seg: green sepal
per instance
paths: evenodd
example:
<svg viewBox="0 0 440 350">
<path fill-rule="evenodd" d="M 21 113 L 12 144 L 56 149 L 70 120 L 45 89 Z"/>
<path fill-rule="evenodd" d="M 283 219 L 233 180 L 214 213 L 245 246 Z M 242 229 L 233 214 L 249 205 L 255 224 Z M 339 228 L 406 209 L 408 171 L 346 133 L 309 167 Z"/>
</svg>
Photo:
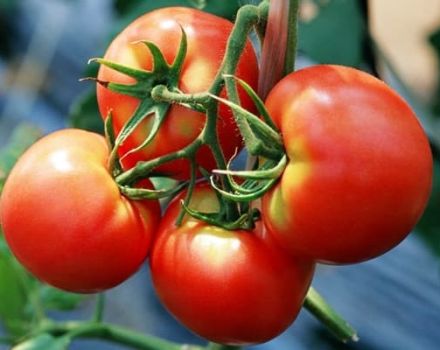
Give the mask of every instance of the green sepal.
<svg viewBox="0 0 440 350">
<path fill-rule="evenodd" d="M 150 116 L 154 117 L 153 127 L 145 140 L 141 145 L 121 156 L 123 157 L 138 150 L 148 144 L 154 137 L 159 129 L 160 126 L 164 120 L 170 104 L 164 103 L 158 103 L 150 99 L 144 99 L 139 105 L 132 117 L 127 122 L 119 133 L 114 142 L 114 146 L 110 154 L 110 160 L 116 159 L 120 145 L 127 139 L 140 123 Z"/>
<path fill-rule="evenodd" d="M 263 180 L 273 179 L 277 179 L 281 175 L 285 168 L 287 163 L 287 156 L 283 155 L 279 162 L 272 167 L 268 169 L 247 170 L 235 171 L 228 169 L 223 170 L 221 169 L 217 169 L 213 170 L 213 173 L 216 174 L 232 176 L 236 176 L 248 179 Z"/>
<path fill-rule="evenodd" d="M 157 199 L 165 198 L 173 196 L 180 192 L 184 188 L 189 184 L 187 182 L 183 182 L 171 188 L 167 189 L 160 189 L 158 190 L 154 189 L 136 188 L 128 186 L 119 185 L 119 190 L 120 188 L 121 193 L 133 200 Z"/>
<path fill-rule="evenodd" d="M 97 63 L 105 66 L 137 80 L 138 81 L 145 81 L 150 79 L 154 74 L 152 72 L 137 68 L 134 68 L 115 62 L 101 58 L 93 58 L 89 59 L 88 63 Z"/>
<path fill-rule="evenodd" d="M 211 186 L 225 198 L 235 202 L 249 202 L 258 199 L 271 189 L 276 183 L 278 180 L 277 178 L 264 181 L 262 185 L 261 185 L 256 189 L 250 193 L 231 193 L 224 190 L 217 186 L 215 182 L 214 177 L 211 177 L 210 182 L 211 182 Z"/>
<path fill-rule="evenodd" d="M 156 74 L 167 74 L 170 68 L 170 67 L 167 63 L 165 58 L 159 48 L 153 42 L 147 41 L 142 41 L 140 42 L 146 45 L 153 57 L 153 72 Z"/>
<path fill-rule="evenodd" d="M 138 151 L 143 148 L 147 146 L 154 138 L 158 132 L 161 126 L 165 119 L 170 106 L 168 103 L 156 103 L 150 107 L 150 111 L 147 111 L 148 114 L 152 113 L 153 117 L 153 121 L 150 132 L 147 137 L 140 145 L 126 153 L 123 157 Z M 150 99 L 145 101 L 151 101 Z"/>
<path fill-rule="evenodd" d="M 115 144 L 115 134 L 113 126 L 113 117 L 111 111 L 110 111 L 107 116 L 105 120 L 104 125 L 105 138 L 108 146 L 111 151 L 109 156 L 107 165 L 109 170 L 113 177 L 118 176 L 123 171 L 119 159 L 117 152 L 113 152 Z"/>
<path fill-rule="evenodd" d="M 181 28 L 181 32 L 182 36 L 178 51 L 178 52 L 173 63 L 171 67 L 172 71 L 175 72 L 176 78 L 180 75 L 186 55 L 187 51 L 187 36 L 182 26 Z M 176 86 L 178 85 L 176 84 L 172 84 Z"/>
<path fill-rule="evenodd" d="M 252 155 L 256 156 L 260 156 L 271 159 L 279 159 L 284 152 L 284 146 L 280 134 L 256 116 L 239 105 L 232 102 L 226 99 L 210 94 L 211 97 L 231 108 L 235 115 L 236 121 L 248 152 Z"/>
<path fill-rule="evenodd" d="M 259 113 L 263 118 L 266 124 L 268 125 L 274 130 L 278 132 L 279 130 L 274 123 L 267 110 L 264 103 L 258 95 L 247 82 L 235 76 L 231 75 L 223 75 L 223 79 L 234 79 L 243 89 L 252 100 Z"/>
</svg>

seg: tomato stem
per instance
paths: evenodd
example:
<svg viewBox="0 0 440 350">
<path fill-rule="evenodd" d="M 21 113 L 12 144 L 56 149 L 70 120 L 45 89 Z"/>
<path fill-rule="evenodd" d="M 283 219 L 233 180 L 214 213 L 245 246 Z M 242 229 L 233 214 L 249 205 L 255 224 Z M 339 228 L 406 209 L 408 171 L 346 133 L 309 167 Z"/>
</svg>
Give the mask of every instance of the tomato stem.
<svg viewBox="0 0 440 350">
<path fill-rule="evenodd" d="M 149 161 L 139 162 L 135 167 L 130 169 L 119 175 L 115 178 L 116 182 L 120 185 L 126 185 L 135 183 L 136 181 L 149 176 L 152 176 L 152 171 L 157 167 L 165 163 L 181 158 L 190 158 L 193 156 L 203 143 L 202 137 L 198 137 L 190 144 L 184 148 L 177 151 L 158 158 L 155 158 Z"/>
<path fill-rule="evenodd" d="M 164 102 L 186 104 L 199 104 L 205 106 L 211 101 L 210 97 L 208 93 L 204 93 L 186 94 L 179 92 L 173 92 L 168 90 L 167 86 L 163 85 L 157 85 L 152 89 L 151 93 L 151 97 L 155 100 L 160 102 Z"/>
<path fill-rule="evenodd" d="M 66 336 L 70 338 L 93 338 L 102 339 L 125 345 L 140 350 L 179 350 L 183 349 L 192 350 L 202 350 L 203 347 L 192 345 L 182 345 L 151 336 L 146 336 L 130 330 L 114 325 L 106 323 L 86 322 L 68 322 L 62 323 L 53 324 L 43 327 L 38 330 L 38 334 L 43 333 L 48 333 L 57 337 Z"/>
<path fill-rule="evenodd" d="M 300 0 L 290 0 L 289 3 L 288 24 L 287 35 L 287 41 L 285 57 L 284 66 L 284 76 L 294 71 L 295 67 L 296 53 L 297 49 L 298 33 L 298 20 L 299 6 Z"/>
<path fill-rule="evenodd" d="M 333 309 L 313 287 L 310 287 L 304 303 L 304 307 L 321 322 L 341 341 L 345 343 L 349 341 L 358 341 L 358 337 L 355 329 L 354 329 Z"/>
<path fill-rule="evenodd" d="M 195 158 L 191 158 L 191 165 L 190 169 L 191 171 L 190 176 L 190 180 L 186 195 L 184 201 L 183 205 L 177 218 L 176 223 L 177 226 L 180 226 L 182 222 L 185 215 L 185 212 L 184 207 L 189 205 L 195 185 L 196 179 L 196 171 L 197 167 L 196 163 Z"/>
<path fill-rule="evenodd" d="M 235 346 L 218 344 L 216 343 L 210 342 L 207 347 L 206 349 L 209 350 L 239 350 L 242 348 L 239 346 Z"/>
<path fill-rule="evenodd" d="M 94 314 L 92 320 L 97 323 L 102 322 L 104 309 L 105 307 L 105 295 L 104 293 L 100 293 L 95 297 L 97 298 L 96 303 Z"/>
</svg>

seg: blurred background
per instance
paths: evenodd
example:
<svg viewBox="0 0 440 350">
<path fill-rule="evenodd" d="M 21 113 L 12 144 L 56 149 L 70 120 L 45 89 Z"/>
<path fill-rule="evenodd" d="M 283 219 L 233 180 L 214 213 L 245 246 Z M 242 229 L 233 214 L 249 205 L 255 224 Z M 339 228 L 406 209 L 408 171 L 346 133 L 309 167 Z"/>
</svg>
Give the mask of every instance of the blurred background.
<svg viewBox="0 0 440 350">
<path fill-rule="evenodd" d="M 373 350 L 396 349 L 425 350 L 438 349 L 440 338 L 438 327 L 440 323 L 440 116 L 439 60 L 440 54 L 440 0 L 303 0 L 301 4 L 299 35 L 299 66 L 317 63 L 334 63 L 355 66 L 379 75 L 398 90 L 414 108 L 431 140 L 435 158 L 435 184 L 429 207 L 414 233 L 393 251 L 379 258 L 359 265 L 343 267 L 319 267 L 313 285 L 358 330 L 360 342 L 343 346 L 304 310 L 294 325 L 274 341 L 252 348 L 257 350 L 312 349 L 354 349 Z M 0 186 L 18 153 L 41 134 L 69 126 L 103 131 L 96 105 L 93 83 L 77 81 L 82 77 L 95 75 L 97 66 L 87 64 L 88 58 L 102 56 L 112 37 L 134 18 L 154 8 L 173 5 L 193 6 L 201 1 L 179 0 L 0 0 Z M 202 343 L 200 339 L 185 330 L 159 304 L 150 283 L 148 270 L 144 268 L 124 284 L 108 292 L 105 319 L 138 331 L 180 342 Z M 12 334 L 20 334 L 32 320 L 29 294 L 24 291 L 15 264 L 4 243 L 0 242 L 0 339 Z M 58 319 L 85 319 L 92 313 L 95 297 L 80 297 L 59 292 L 32 281 L 32 290 L 38 292 L 51 317 Z M 207 0 L 205 10 L 232 19 L 239 5 L 258 1 Z M 124 347 L 98 341 L 80 340 L 72 345 L 71 349 L 120 349 Z M 0 350 L 10 346 L 0 344 Z"/>
</svg>

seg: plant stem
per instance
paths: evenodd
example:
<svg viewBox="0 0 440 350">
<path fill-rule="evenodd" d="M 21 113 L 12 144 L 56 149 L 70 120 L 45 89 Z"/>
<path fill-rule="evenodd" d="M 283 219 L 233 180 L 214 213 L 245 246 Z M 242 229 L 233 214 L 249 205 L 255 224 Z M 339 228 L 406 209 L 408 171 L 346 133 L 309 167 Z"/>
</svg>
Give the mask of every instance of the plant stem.
<svg viewBox="0 0 440 350">
<path fill-rule="evenodd" d="M 92 320 L 95 322 L 102 322 L 104 309 L 105 305 L 105 295 L 104 293 L 100 293 L 95 297 L 97 298 L 96 303 L 94 314 Z"/>
<path fill-rule="evenodd" d="M 361 0 L 359 3 L 361 13 L 363 17 L 365 28 L 364 35 L 362 39 L 362 46 L 363 56 L 366 64 L 370 71 L 374 76 L 379 77 L 378 67 L 378 63 L 376 57 L 376 53 L 373 45 L 372 44 L 372 40 L 370 30 L 370 13 L 369 0 Z"/>
<path fill-rule="evenodd" d="M 295 63 L 297 46 L 298 19 L 299 5 L 300 0 L 289 0 L 288 28 L 288 33 L 286 49 L 284 67 L 284 76 L 294 71 L 295 67 Z"/>
<path fill-rule="evenodd" d="M 358 337 L 356 331 L 333 309 L 319 294 L 313 287 L 310 287 L 304 303 L 304 307 L 321 322 L 342 342 L 357 341 Z"/>
<path fill-rule="evenodd" d="M 134 167 L 117 176 L 114 180 L 120 185 L 124 185 L 132 183 L 144 177 L 151 176 L 151 172 L 154 168 L 159 166 L 167 162 L 181 158 L 190 158 L 193 156 L 203 143 L 202 139 L 199 137 L 194 140 L 191 144 L 180 150 L 166 155 L 161 157 L 155 158 L 149 161 L 140 162 Z M 203 136 L 203 130 L 202 133 Z"/>
<path fill-rule="evenodd" d="M 241 348 L 240 346 L 236 346 L 224 345 L 211 342 L 210 342 L 207 347 L 207 350 L 240 350 Z"/>
<path fill-rule="evenodd" d="M 140 350 L 202 350 L 202 347 L 193 345 L 182 345 L 167 341 L 160 338 L 149 336 L 145 336 L 127 329 L 113 325 L 104 323 L 88 322 L 68 322 L 66 323 L 59 323 L 41 328 L 37 333 L 49 333 L 57 337 L 66 335 L 72 338 L 93 338 L 102 339 L 125 345 L 132 348 Z"/>
<path fill-rule="evenodd" d="M 209 102 L 210 100 L 209 94 L 205 93 L 187 94 L 176 92 L 169 91 L 165 85 L 157 85 L 152 89 L 151 94 L 152 98 L 159 102 L 164 101 L 162 102 L 179 103 L 194 103 L 205 104 Z"/>
</svg>

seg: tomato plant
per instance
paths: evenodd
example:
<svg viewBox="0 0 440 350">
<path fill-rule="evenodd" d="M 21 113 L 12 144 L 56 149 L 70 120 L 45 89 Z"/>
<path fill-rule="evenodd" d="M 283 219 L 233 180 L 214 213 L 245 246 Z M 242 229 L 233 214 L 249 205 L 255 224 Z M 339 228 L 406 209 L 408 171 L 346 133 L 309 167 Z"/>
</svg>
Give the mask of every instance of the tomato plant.
<svg viewBox="0 0 440 350">
<path fill-rule="evenodd" d="M 311 67 L 292 74 L 296 54 L 299 0 L 263 2 L 241 6 L 233 23 L 195 9 L 174 7 L 152 11 L 135 20 L 112 41 L 104 57 L 90 60 L 102 65 L 96 78 L 99 109 L 98 120 L 104 119 L 105 137 L 71 128 L 49 135 L 31 147 L 12 169 L 0 201 L 0 220 L 8 245 L 22 264 L 36 277 L 59 288 L 80 293 L 97 292 L 116 286 L 135 272 L 151 251 L 150 267 L 153 284 L 160 300 L 176 319 L 196 334 L 210 341 L 207 345 L 184 345 L 136 333 L 102 320 L 104 299 L 98 296 L 92 319 L 84 321 L 50 322 L 45 313 L 57 298 L 59 310 L 71 294 L 40 286 L 14 259 L 0 234 L 0 267 L 6 277 L 0 285 L 0 319 L 12 318 L 6 325 L 14 334 L 0 340 L 22 348 L 65 348 L 76 338 L 97 337 L 140 349 L 169 350 L 238 349 L 245 345 L 267 342 L 284 331 L 295 319 L 303 305 L 341 341 L 357 341 L 356 331 L 310 286 L 316 262 L 339 264 L 360 262 L 380 255 L 400 242 L 413 227 L 425 207 L 432 183 L 432 159 L 427 138 L 409 106 L 381 81 L 352 68 L 328 65 Z M 363 64 L 378 75 L 370 34 L 362 35 Z M 243 144 L 249 154 L 246 169 L 237 170 L 230 161 Z M 316 4 L 316 18 L 346 5 Z M 0 156 L 0 188 L 16 159 L 3 168 Z M 261 77 L 248 35 L 253 35 L 262 69 Z M 362 4 L 365 20 L 358 21 L 365 30 L 368 26 L 367 1 Z M 427 128 L 433 145 L 439 144 L 436 130 Z M 168 206 L 160 223 L 159 198 Z M 262 100 L 275 82 L 287 75 L 270 93 L 265 105 Z M 198 182 L 199 174 L 209 178 L 209 184 Z M 204 7 L 204 1 L 190 1 L 195 6 Z M 21 295 L 16 303 L 10 294 Z M 75 108 L 77 116 L 86 114 Z"/>
<path fill-rule="evenodd" d="M 296 317 L 300 309 L 312 277 L 314 263 L 291 259 L 265 241 L 263 225 L 259 222 L 256 229 L 252 232 L 240 230 L 230 231 L 204 223 L 192 218 L 186 218 L 180 227 L 175 224 L 180 208 L 181 195 L 172 202 L 166 212 L 160 226 L 153 248 L 150 261 L 153 283 L 160 299 L 176 318 L 193 331 L 203 337 L 216 342 L 228 344 L 247 344 L 264 342 L 276 336 L 288 327 Z M 195 189 L 190 206 L 193 210 L 216 211 L 219 205 L 215 192 L 207 186 L 200 186 Z"/>
<path fill-rule="evenodd" d="M 282 134 L 289 162 L 279 182 L 263 199 L 263 217 L 275 239 L 289 250 L 324 262 L 335 263 L 354 263 L 375 257 L 394 247 L 411 231 L 423 212 L 430 192 L 432 179 L 432 157 L 428 141 L 416 117 L 408 105 L 384 83 L 368 74 L 348 67 L 320 65 L 298 71 L 287 76 L 273 88 L 266 101 L 266 107 Z"/>
<path fill-rule="evenodd" d="M 222 61 L 228 37 L 232 29 L 232 23 L 219 17 L 194 9 L 174 7 L 161 9 L 147 13 L 133 22 L 112 41 L 105 55 L 106 60 L 117 62 L 131 67 L 149 71 L 154 70 L 153 58 L 146 45 L 138 41 L 148 41 L 155 44 L 161 51 L 167 63 L 171 65 L 175 60 L 182 38 L 182 29 L 185 33 L 187 40 L 187 50 L 176 86 L 167 86 L 171 89 L 176 89 L 189 94 L 203 92 L 209 89 L 216 76 Z M 127 153 L 141 145 L 151 131 L 153 122 L 152 118 L 145 118 L 119 148 L 122 164 L 125 169 L 134 167 L 138 162 L 152 159 L 181 149 L 189 144 L 199 135 L 205 124 L 206 117 L 203 113 L 178 105 L 171 105 L 161 127 L 152 141 L 146 146 L 135 152 Z M 115 133 L 118 134 L 141 103 L 139 98 L 112 91 L 99 84 L 97 88 L 98 102 L 101 114 L 105 119 L 111 111 Z M 225 157 L 229 159 L 237 149 L 241 148 L 241 139 L 230 110 L 221 105 L 219 109 L 219 121 L 216 128 Z M 258 69 L 255 55 L 249 41 L 239 62 L 236 74 L 247 81 L 251 86 L 256 87 L 258 76 Z M 189 177 L 189 164 L 187 160 L 179 159 L 161 166 L 155 170 L 160 173 L 170 175 L 181 179 Z M 134 79 L 102 64 L 98 76 L 99 81 L 133 84 Z M 207 169 L 216 168 L 216 163 L 207 146 L 203 146 L 197 153 L 197 163 Z M 246 95 L 242 94 L 243 107 L 250 109 L 253 104 Z M 167 81 L 167 76 L 158 78 L 157 84 L 174 85 L 175 82 Z"/>
<path fill-rule="evenodd" d="M 40 279 L 52 285 L 65 290 L 79 292 L 96 292 L 110 288 L 122 282 L 135 272 L 146 257 L 151 244 L 151 239 L 160 217 L 160 209 L 157 201 L 130 201 L 121 195 L 117 186 L 107 169 L 108 148 L 103 137 L 97 134 L 75 129 L 66 129 L 44 137 L 28 149 L 18 161 L 7 179 L 1 198 L 1 222 L 5 237 L 11 249 L 21 263 Z"/>
</svg>

